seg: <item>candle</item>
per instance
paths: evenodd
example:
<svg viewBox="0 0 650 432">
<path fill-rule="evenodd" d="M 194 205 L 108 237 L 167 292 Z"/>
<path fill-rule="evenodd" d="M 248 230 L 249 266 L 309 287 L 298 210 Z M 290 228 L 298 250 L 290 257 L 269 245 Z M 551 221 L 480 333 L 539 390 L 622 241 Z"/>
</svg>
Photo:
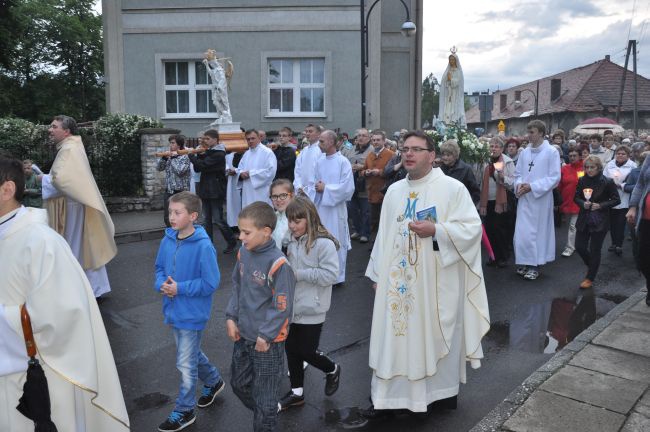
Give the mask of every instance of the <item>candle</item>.
<svg viewBox="0 0 650 432">
<path fill-rule="evenodd" d="M 593 190 L 590 188 L 585 188 L 583 189 L 583 193 L 584 195 L 586 200 L 589 201 L 592 196 Z"/>
<path fill-rule="evenodd" d="M 585 175 L 584 171 L 578 171 L 577 174 L 578 178 L 580 178 L 584 177 L 584 173 Z"/>
<path fill-rule="evenodd" d="M 503 162 L 499 161 L 493 163 L 495 170 L 500 171 L 503 169 Z"/>
</svg>

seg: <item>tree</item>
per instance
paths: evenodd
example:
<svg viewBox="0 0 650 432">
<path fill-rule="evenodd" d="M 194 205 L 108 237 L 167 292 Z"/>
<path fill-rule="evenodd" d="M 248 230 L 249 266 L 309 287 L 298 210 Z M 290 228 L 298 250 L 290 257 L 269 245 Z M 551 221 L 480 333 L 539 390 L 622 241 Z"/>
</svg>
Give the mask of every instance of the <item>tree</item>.
<svg viewBox="0 0 650 432">
<path fill-rule="evenodd" d="M 438 116 L 439 108 L 439 84 L 437 79 L 431 72 L 424 80 L 422 85 L 421 106 L 422 127 L 427 124 L 431 125 L 432 120 L 434 115 Z"/>
<path fill-rule="evenodd" d="M 64 113 L 70 115 L 81 121 L 96 119 L 105 112 L 103 76 L 103 61 L 101 25 L 101 17 L 93 12 L 93 0 L 0 0 L 0 6 L 7 5 L 6 9 L 0 8 L 0 16 L 6 15 L 11 23 L 11 31 L 9 39 L 3 31 L 6 25 L 0 24 L 0 81 L 0 116 L 16 116 L 36 122 L 48 122 L 53 114 Z"/>
</svg>

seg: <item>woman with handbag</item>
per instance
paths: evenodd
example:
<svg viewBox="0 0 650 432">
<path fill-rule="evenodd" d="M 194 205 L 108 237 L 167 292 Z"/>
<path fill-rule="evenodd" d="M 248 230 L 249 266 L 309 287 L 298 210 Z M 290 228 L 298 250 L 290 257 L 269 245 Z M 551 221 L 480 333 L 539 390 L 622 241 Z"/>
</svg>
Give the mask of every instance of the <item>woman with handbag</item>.
<svg viewBox="0 0 650 432">
<path fill-rule="evenodd" d="M 576 250 L 588 268 L 586 276 L 580 285 L 581 289 L 591 289 L 600 264 L 602 246 L 610 225 L 609 214 L 610 209 L 620 204 L 620 199 L 614 182 L 603 175 L 603 163 L 598 157 L 591 155 L 584 160 L 584 167 L 585 175 L 579 179 L 575 194 L 574 201 L 580 209 L 576 225 L 576 235 L 575 244 Z"/>
</svg>

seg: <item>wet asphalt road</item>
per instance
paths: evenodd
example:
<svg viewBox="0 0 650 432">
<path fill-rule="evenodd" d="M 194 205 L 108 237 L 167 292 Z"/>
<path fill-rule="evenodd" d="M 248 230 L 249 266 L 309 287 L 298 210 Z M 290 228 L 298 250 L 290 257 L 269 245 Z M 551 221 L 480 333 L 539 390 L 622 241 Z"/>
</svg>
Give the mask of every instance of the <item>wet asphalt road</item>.
<svg viewBox="0 0 650 432">
<path fill-rule="evenodd" d="M 577 288 L 586 270 L 577 254 L 569 258 L 558 257 L 564 245 L 566 229 L 565 225 L 557 230 L 557 260 L 543 268 L 541 277 L 535 282 L 525 281 L 515 274 L 513 264 L 504 269 L 484 268 L 493 328 L 483 342 L 485 358 L 480 369 L 468 369 L 468 383 L 461 386 L 457 410 L 437 410 L 425 417 L 405 415 L 369 424 L 363 429 L 370 431 L 466 431 L 472 427 L 569 339 L 641 287 L 641 277 L 634 269 L 631 254 L 631 242 L 626 241 L 622 259 L 607 252 L 609 237 L 605 242 L 601 269 L 593 295 L 586 296 Z M 133 431 L 154 431 L 172 410 L 179 379 L 175 366 L 175 348 L 171 332 L 162 322 L 160 297 L 153 290 L 153 265 L 158 245 L 157 240 L 119 245 L 119 255 L 107 266 L 113 291 L 100 306 L 114 354 Z M 339 391 L 331 397 L 324 397 L 324 375 L 312 367 L 307 369 L 305 387 L 306 405 L 281 414 L 279 425 L 280 431 L 320 431 L 341 429 L 335 420 L 348 407 L 367 407 L 371 375 L 367 362 L 373 297 L 370 281 L 363 276 L 369 255 L 369 245 L 355 243 L 348 257 L 347 284 L 333 292 L 332 306 L 323 330 L 320 347 L 342 365 L 342 379 Z M 212 318 L 203 336 L 203 349 L 213 363 L 220 368 L 225 381 L 229 382 L 232 344 L 226 337 L 224 311 L 231 289 L 230 277 L 235 256 L 218 253 L 222 278 L 221 286 L 215 295 Z M 196 423 L 187 431 L 252 431 L 252 413 L 245 409 L 227 385 L 212 407 L 199 411 Z M 282 392 L 289 391 L 288 378 Z M 220 239 L 218 249 L 224 246 Z"/>
</svg>

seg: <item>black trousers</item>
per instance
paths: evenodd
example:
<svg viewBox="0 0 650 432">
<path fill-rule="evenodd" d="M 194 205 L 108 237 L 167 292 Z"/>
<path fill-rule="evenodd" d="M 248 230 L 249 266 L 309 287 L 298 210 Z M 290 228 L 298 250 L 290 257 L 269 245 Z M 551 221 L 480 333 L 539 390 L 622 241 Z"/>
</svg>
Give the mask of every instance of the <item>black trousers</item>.
<svg viewBox="0 0 650 432">
<path fill-rule="evenodd" d="M 503 261 L 507 260 L 509 256 L 508 240 L 508 230 L 509 216 L 508 212 L 500 213 L 501 214 L 495 212 L 495 205 L 496 201 L 492 200 L 487 202 L 487 210 L 485 218 L 485 227 L 487 235 L 494 252 L 495 260 L 499 261 Z"/>
<path fill-rule="evenodd" d="M 612 245 L 619 247 L 623 246 L 625 227 L 627 223 L 625 216 L 629 209 L 627 208 L 619 209 L 615 209 L 611 208 L 610 211 L 610 230 Z"/>
<path fill-rule="evenodd" d="M 371 229 L 371 233 L 376 233 L 378 232 L 382 203 L 369 203 L 370 209 L 370 217 Z"/>
<path fill-rule="evenodd" d="M 576 250 L 588 268 L 586 278 L 592 281 L 594 280 L 597 274 L 601 259 L 601 252 L 603 243 L 607 233 L 606 230 L 595 232 L 590 232 L 587 230 L 578 230 L 576 234 L 575 245 Z"/>
<path fill-rule="evenodd" d="M 643 218 L 640 222 L 638 234 L 638 257 L 639 269 L 646 279 L 646 284 L 650 289 L 650 220 L 644 220 Z"/>
<path fill-rule="evenodd" d="M 289 334 L 285 343 L 285 348 L 290 376 L 291 388 L 303 388 L 304 380 L 303 360 L 323 372 L 328 373 L 335 371 L 335 363 L 321 352 L 318 349 L 319 341 L 322 328 L 322 324 L 298 324 L 294 323 L 290 325 Z"/>
<path fill-rule="evenodd" d="M 164 222 L 166 227 L 170 227 L 169 214 L 169 201 L 170 197 L 182 191 L 180 190 L 179 190 L 172 193 L 165 192 L 164 195 L 164 205 L 163 210 Z"/>
<path fill-rule="evenodd" d="M 213 223 L 216 224 L 228 245 L 232 245 L 236 240 L 232 231 L 223 217 L 223 205 L 224 203 L 222 199 L 202 199 L 202 205 L 204 217 L 203 225 L 210 239 L 213 240 Z"/>
</svg>

